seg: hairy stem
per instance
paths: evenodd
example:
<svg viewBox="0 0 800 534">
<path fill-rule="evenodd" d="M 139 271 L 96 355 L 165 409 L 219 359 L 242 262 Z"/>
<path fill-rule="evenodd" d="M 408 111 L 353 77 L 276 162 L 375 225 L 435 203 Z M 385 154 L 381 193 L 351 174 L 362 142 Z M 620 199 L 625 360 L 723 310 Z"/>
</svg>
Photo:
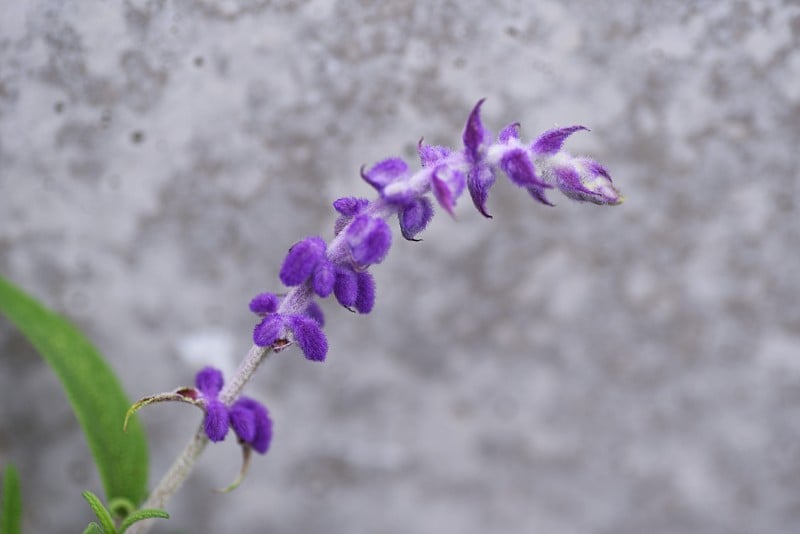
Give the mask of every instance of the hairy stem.
<svg viewBox="0 0 800 534">
<path fill-rule="evenodd" d="M 204 450 L 209 441 L 205 433 L 204 427 L 202 423 L 197 431 L 150 494 L 147 500 L 142 504 L 141 509 L 153 508 L 162 509 L 173 494 L 180 488 L 191 472 L 196 462 Z M 253 345 L 242 361 L 236 373 L 228 382 L 220 394 L 220 399 L 226 404 L 230 404 L 239 394 L 244 386 L 253 375 L 271 348 Z M 134 524 L 129 531 L 134 534 L 146 534 L 156 522 L 151 519 Z"/>
</svg>

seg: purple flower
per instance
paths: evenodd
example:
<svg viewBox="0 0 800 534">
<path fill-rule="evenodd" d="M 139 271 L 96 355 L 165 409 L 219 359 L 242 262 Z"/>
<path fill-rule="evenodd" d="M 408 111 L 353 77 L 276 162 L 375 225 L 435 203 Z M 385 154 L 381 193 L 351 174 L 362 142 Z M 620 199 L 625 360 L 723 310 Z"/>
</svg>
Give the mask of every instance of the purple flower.
<svg viewBox="0 0 800 534">
<path fill-rule="evenodd" d="M 257 345 L 263 347 L 273 346 L 284 334 L 287 329 L 291 331 L 295 340 L 300 347 L 307 359 L 315 361 L 324 361 L 327 353 L 327 341 L 322 329 L 324 318 L 322 311 L 314 301 L 309 301 L 301 314 L 283 314 L 277 312 L 277 297 L 268 293 L 262 293 L 251 301 L 250 310 L 263 317 L 255 327 L 253 333 L 253 342 Z M 337 276 L 332 272 L 330 282 L 332 291 Z"/>
<path fill-rule="evenodd" d="M 552 186 L 540 180 L 536 173 L 534 165 L 530 158 L 528 151 L 521 148 L 512 148 L 505 151 L 500 161 L 500 167 L 506 174 L 513 183 L 520 187 L 526 188 L 534 198 L 544 204 L 553 205 L 546 198 L 544 194 L 544 190 L 552 187 Z"/>
<path fill-rule="evenodd" d="M 545 193 L 554 187 L 573 200 L 601 204 L 618 204 L 623 201 L 605 168 L 592 159 L 572 156 L 563 150 L 564 142 L 575 132 L 589 129 L 580 125 L 549 130 L 528 144 L 520 139 L 520 123 L 514 122 L 502 129 L 495 139 L 482 122 L 480 112 L 484 100 L 479 100 L 471 111 L 462 132 L 463 149 L 454 151 L 448 147 L 418 143 L 418 152 L 422 168 L 414 172 L 402 158 L 390 157 L 361 170 L 361 177 L 378 191 L 380 197 L 373 201 L 350 196 L 337 199 L 332 205 L 338 214 L 334 227 L 335 238 L 328 244 L 320 237 L 309 237 L 295 244 L 289 251 L 280 269 L 280 281 L 292 288 L 282 301 L 272 294 L 261 294 L 250 303 L 251 310 L 262 317 L 253 332 L 254 342 L 261 347 L 273 346 L 291 336 L 308 360 L 319 361 L 325 360 L 328 347 L 323 331 L 324 317 L 313 295 L 324 298 L 333 293 L 339 303 L 351 311 L 368 314 L 374 307 L 376 291 L 374 278 L 366 269 L 384 260 L 391 246 L 392 235 L 386 220 L 396 215 L 403 238 L 416 241 L 419 234 L 426 229 L 433 216 L 433 203 L 427 195 L 431 193 L 442 208 L 452 215 L 459 198 L 467 188 L 477 209 L 486 217 L 491 217 L 486 208 L 488 194 L 500 169 L 517 186 L 524 189 L 538 202 L 552 206 Z"/>
<path fill-rule="evenodd" d="M 287 286 L 297 286 L 302 284 L 312 276 L 312 287 L 316 294 L 324 298 L 330 294 L 333 288 L 333 267 L 326 256 L 327 246 L 324 240 L 319 237 L 309 237 L 297 243 L 289 250 L 279 273 L 280 280 Z"/>
<path fill-rule="evenodd" d="M 327 340 L 319 324 L 314 318 L 304 315 L 292 315 L 287 318 L 288 325 L 294 335 L 295 340 L 307 359 L 313 361 L 325 361 L 328 348 Z"/>
<path fill-rule="evenodd" d="M 399 224 L 403 237 L 408 240 L 417 241 L 416 236 L 426 228 L 433 216 L 433 207 L 429 199 L 425 197 L 419 197 L 403 206 L 398 213 Z"/>
<path fill-rule="evenodd" d="M 223 377 L 220 371 L 212 367 L 206 367 L 196 374 L 196 385 L 201 394 L 201 399 L 206 413 L 204 424 L 205 433 L 212 442 L 222 441 L 226 437 L 229 427 L 233 427 L 234 431 L 240 440 L 262 454 L 266 452 L 269 446 L 272 434 L 272 423 L 269 417 L 267 409 L 260 403 L 247 397 L 240 397 L 230 408 L 226 407 L 218 397 L 223 385 Z"/>
<path fill-rule="evenodd" d="M 352 221 L 353 217 L 361 213 L 370 203 L 367 199 L 355 197 L 342 197 L 333 202 L 333 206 L 340 215 L 335 222 L 334 232 L 336 236 Z"/>
<path fill-rule="evenodd" d="M 345 237 L 350 249 L 351 258 L 358 267 L 364 268 L 372 264 L 381 263 L 387 254 L 391 244 L 391 231 L 387 223 L 382 219 L 362 214 L 355 218 L 347 229 Z"/>
<path fill-rule="evenodd" d="M 272 437 L 272 422 L 265 406 L 259 402 L 248 397 L 242 396 L 230 407 L 229 416 L 230 425 L 241 442 L 249 446 L 261 454 L 267 453 Z"/>
<path fill-rule="evenodd" d="M 365 172 L 362 166 L 361 173 L 362 178 L 382 193 L 385 187 L 394 182 L 406 178 L 409 174 L 409 167 L 401 158 L 388 158 L 374 165 L 369 171 Z"/>
<path fill-rule="evenodd" d="M 485 99 L 481 99 L 474 107 L 467 121 L 462 137 L 465 147 L 464 153 L 469 166 L 467 174 L 467 187 L 476 208 L 487 218 L 491 217 L 485 208 L 489 190 L 495 182 L 495 169 L 486 163 L 485 159 L 491 134 L 483 126 L 480 117 L 480 108 Z"/>
<path fill-rule="evenodd" d="M 368 313 L 373 309 L 375 298 L 375 286 L 374 279 L 370 273 L 366 271 L 357 272 L 347 267 L 342 267 L 337 270 L 336 281 L 334 289 L 334 294 L 341 305 L 348 309 L 357 311 L 362 314 Z"/>
<path fill-rule="evenodd" d="M 202 405 L 205 412 L 204 425 L 204 429 L 207 436 L 212 442 L 223 441 L 228 431 L 228 411 L 226 406 L 220 401 L 218 397 L 223 385 L 223 380 L 222 373 L 217 369 L 210 367 L 206 367 L 197 373 L 195 380 L 196 385 L 201 394 Z"/>
</svg>

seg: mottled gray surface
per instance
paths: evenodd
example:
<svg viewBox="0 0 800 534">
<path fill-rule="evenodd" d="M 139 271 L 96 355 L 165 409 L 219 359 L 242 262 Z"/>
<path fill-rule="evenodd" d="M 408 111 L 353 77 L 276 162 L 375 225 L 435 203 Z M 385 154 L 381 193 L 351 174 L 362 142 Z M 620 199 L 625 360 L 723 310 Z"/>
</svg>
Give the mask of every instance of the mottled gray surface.
<svg viewBox="0 0 800 534">
<path fill-rule="evenodd" d="M 277 427 L 273 448 L 238 491 L 221 497 L 210 492 L 233 479 L 240 459 L 233 440 L 209 450 L 169 510 L 174 516 L 159 532 L 416 533 L 797 533 L 800 522 L 800 223 L 798 216 L 800 121 L 800 5 L 795 1 L 599 2 L 591 0 L 485 3 L 205 0 L 3 2 L 0 19 L 0 271 L 78 323 L 108 356 L 132 397 L 180 386 L 207 360 L 231 369 L 248 347 L 253 319 L 245 304 L 259 290 L 280 290 L 276 274 L 287 247 L 307 234 L 330 235 L 334 197 L 369 191 L 357 176 L 359 166 L 393 154 L 413 158 L 417 139 L 456 145 L 470 106 L 486 95 L 485 122 L 494 129 L 518 119 L 527 138 L 557 123 L 592 127 L 569 141 L 570 150 L 592 154 L 608 166 L 628 201 L 619 209 L 577 205 L 560 198 L 556 209 L 539 206 L 503 179 L 492 192 L 489 222 L 462 200 L 456 222 L 440 213 L 420 245 L 398 241 L 377 274 L 380 300 L 371 316 L 354 316 L 327 303 L 331 349 L 326 364 L 309 363 L 293 349 L 268 361 L 247 391 L 270 406 Z M 0 462 L 15 461 L 23 478 L 28 532 L 75 532 L 91 518 L 79 490 L 100 490 L 85 444 L 54 377 L 7 322 L 0 320 Z M 142 415 L 151 437 L 153 482 L 164 471 L 200 419 L 188 406 L 152 407 Z"/>
</svg>

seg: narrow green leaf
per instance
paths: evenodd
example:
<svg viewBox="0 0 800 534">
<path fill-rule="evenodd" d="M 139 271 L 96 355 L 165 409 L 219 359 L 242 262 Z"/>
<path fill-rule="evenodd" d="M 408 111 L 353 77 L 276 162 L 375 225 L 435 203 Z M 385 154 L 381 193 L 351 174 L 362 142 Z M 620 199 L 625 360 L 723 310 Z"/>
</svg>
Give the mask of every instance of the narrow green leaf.
<svg viewBox="0 0 800 534">
<path fill-rule="evenodd" d="M 125 519 L 121 525 L 119 530 L 119 534 L 123 534 L 131 525 L 139 521 L 155 518 L 169 519 L 169 515 L 166 511 L 158 509 L 142 509 L 134 512 Z"/>
<path fill-rule="evenodd" d="M 83 533 L 84 534 L 106 534 L 102 528 L 96 523 L 92 522 L 86 528 Z"/>
<path fill-rule="evenodd" d="M 136 509 L 135 505 L 127 499 L 117 497 L 119 498 L 110 499 L 107 507 L 113 518 L 117 520 L 125 519 L 127 517 Z"/>
<path fill-rule="evenodd" d="M 102 527 L 105 534 L 116 534 L 116 529 L 111 515 L 96 495 L 89 491 L 84 491 L 82 494 L 89 504 L 97 517 Z"/>
<path fill-rule="evenodd" d="M 21 490 L 17 470 L 11 465 L 7 465 L 4 475 L 2 497 L 2 508 L 0 508 L 0 534 L 21 534 L 22 506 Z"/>
<path fill-rule="evenodd" d="M 61 382 L 78 420 L 82 427 L 99 472 L 107 498 L 124 497 L 135 503 L 140 503 L 146 495 L 148 467 L 147 443 L 143 428 L 136 417 L 130 419 L 126 434 L 121 429 L 130 403 L 113 371 L 84 335 L 65 318 L 49 310 L 0 275 L 0 310 L 20 330 L 53 370 Z"/>
</svg>

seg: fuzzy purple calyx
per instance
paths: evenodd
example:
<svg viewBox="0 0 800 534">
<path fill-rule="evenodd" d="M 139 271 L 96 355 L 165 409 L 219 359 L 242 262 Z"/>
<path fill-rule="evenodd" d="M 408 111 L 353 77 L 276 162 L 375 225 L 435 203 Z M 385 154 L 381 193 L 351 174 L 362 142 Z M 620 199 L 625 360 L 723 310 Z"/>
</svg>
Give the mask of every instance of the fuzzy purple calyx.
<svg viewBox="0 0 800 534">
<path fill-rule="evenodd" d="M 496 179 L 494 169 L 485 164 L 475 164 L 469 169 L 467 177 L 467 187 L 474 205 L 482 215 L 488 218 L 493 218 L 488 212 L 486 206 L 488 198 L 488 193 Z"/>
<path fill-rule="evenodd" d="M 433 207 L 429 199 L 425 197 L 418 197 L 402 207 L 398 213 L 399 223 L 402 235 L 406 240 L 417 241 L 416 236 L 426 228 L 433 216 Z"/>
<path fill-rule="evenodd" d="M 208 438 L 213 442 L 218 442 L 224 440 L 228 431 L 228 411 L 225 405 L 220 400 L 212 400 L 206 403 L 205 407 L 204 430 Z"/>
<path fill-rule="evenodd" d="M 284 328 L 284 316 L 274 313 L 265 316 L 254 328 L 253 335 L 253 341 L 257 346 L 266 347 L 273 345 L 279 338 Z"/>
<path fill-rule="evenodd" d="M 278 308 L 280 300 L 275 294 L 266 292 L 258 295 L 250 301 L 249 307 L 252 312 L 262 316 L 269 313 L 274 313 Z"/>
<path fill-rule="evenodd" d="M 204 421 L 204 430 L 208 438 L 214 442 L 222 441 L 226 436 L 228 429 L 228 418 L 227 407 L 217 398 L 224 384 L 222 373 L 218 369 L 208 366 L 199 371 L 195 377 L 195 381 L 197 388 L 201 394 L 202 406 L 205 412 Z"/>
<path fill-rule="evenodd" d="M 590 131 L 587 127 L 580 125 L 554 129 L 547 131 L 542 134 L 532 143 L 531 148 L 535 155 L 553 155 L 560 151 L 564 142 L 569 136 L 578 131 L 583 130 Z"/>
<path fill-rule="evenodd" d="M 334 234 L 337 235 L 350 223 L 353 217 L 361 213 L 370 203 L 367 199 L 355 197 L 344 197 L 336 200 L 333 204 L 334 209 L 340 214 L 337 218 L 334 225 Z"/>
<path fill-rule="evenodd" d="M 195 383 L 197 388 L 205 398 L 209 398 L 213 399 L 217 397 L 224 384 L 224 380 L 221 371 L 213 367 L 207 366 L 200 370 L 195 377 Z"/>
<path fill-rule="evenodd" d="M 491 136 L 488 131 L 483 125 L 480 116 L 480 109 L 485 99 L 481 99 L 476 104 L 470 114 L 466 123 L 462 138 L 465 148 L 465 154 L 471 162 L 477 162 L 482 159 L 487 145 Z"/>
<path fill-rule="evenodd" d="M 319 325 L 313 318 L 303 315 L 293 315 L 288 318 L 289 327 L 293 332 L 295 340 L 307 359 L 313 361 L 324 361 L 326 357 L 328 349 L 327 339 Z"/>
<path fill-rule="evenodd" d="M 264 405 L 257 401 L 248 397 L 242 396 L 232 405 L 229 411 L 230 425 L 241 442 L 246 444 L 261 454 L 266 453 L 269 448 L 272 437 L 272 423 L 268 411 Z"/>
<path fill-rule="evenodd" d="M 391 231 L 387 223 L 382 219 L 365 215 L 358 215 L 346 230 L 346 240 L 350 250 L 351 257 L 356 265 L 363 268 L 373 264 L 381 263 L 386 256 L 391 245 Z"/>
<path fill-rule="evenodd" d="M 409 167 L 401 158 L 388 158 L 377 163 L 366 172 L 362 168 L 361 173 L 361 177 L 381 193 L 385 187 L 394 182 L 402 179 L 408 176 L 409 172 Z"/>
<path fill-rule="evenodd" d="M 313 272 L 319 262 L 325 258 L 326 248 L 325 241 L 319 237 L 309 237 L 293 245 L 288 252 L 280 271 L 279 276 L 280 280 L 287 286 L 296 286 L 304 283 Z"/>
<path fill-rule="evenodd" d="M 355 308 L 358 313 L 365 314 L 370 313 L 374 306 L 376 290 L 375 282 L 373 276 L 366 271 L 356 273 L 356 282 L 357 292 L 354 304 Z"/>
</svg>

